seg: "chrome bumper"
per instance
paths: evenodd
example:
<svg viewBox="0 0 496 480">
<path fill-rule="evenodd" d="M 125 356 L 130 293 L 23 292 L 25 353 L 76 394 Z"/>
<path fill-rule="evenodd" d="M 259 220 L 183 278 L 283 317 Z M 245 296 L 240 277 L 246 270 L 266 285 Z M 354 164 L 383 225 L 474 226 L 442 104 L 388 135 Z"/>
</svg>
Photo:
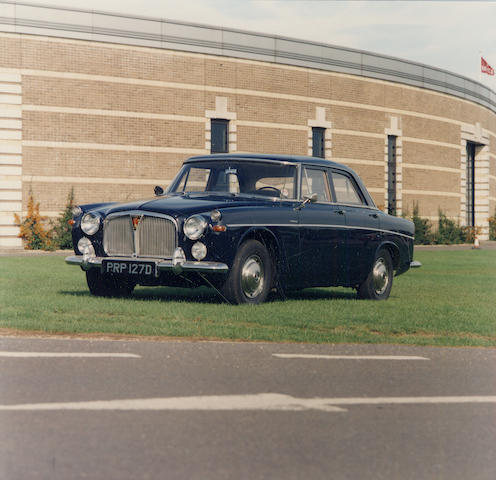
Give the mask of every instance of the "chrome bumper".
<svg viewBox="0 0 496 480">
<path fill-rule="evenodd" d="M 94 268 L 101 268 L 102 260 L 128 261 L 139 262 L 140 260 L 147 261 L 155 261 L 158 272 L 167 271 L 171 271 L 176 274 L 184 272 L 217 273 L 227 273 L 229 268 L 226 264 L 213 262 L 195 261 L 179 261 L 159 259 L 145 259 L 126 257 L 94 257 L 78 255 L 65 257 L 65 262 L 70 265 L 79 265 L 84 271 Z"/>
</svg>

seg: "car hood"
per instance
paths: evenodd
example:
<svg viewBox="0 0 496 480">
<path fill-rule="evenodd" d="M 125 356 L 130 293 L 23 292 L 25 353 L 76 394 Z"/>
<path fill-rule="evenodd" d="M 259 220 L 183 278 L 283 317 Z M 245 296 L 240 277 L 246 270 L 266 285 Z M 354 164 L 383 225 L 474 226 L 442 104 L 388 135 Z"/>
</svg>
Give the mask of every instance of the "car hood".
<svg viewBox="0 0 496 480">
<path fill-rule="evenodd" d="M 149 199 L 115 205 L 106 211 L 106 215 L 120 212 L 137 210 L 171 215 L 175 217 L 183 215 L 188 216 L 192 214 L 211 211 L 215 209 L 226 208 L 237 206 L 253 206 L 273 201 L 264 199 L 257 199 L 242 197 L 192 194 L 190 195 L 180 195 L 162 196 Z"/>
</svg>

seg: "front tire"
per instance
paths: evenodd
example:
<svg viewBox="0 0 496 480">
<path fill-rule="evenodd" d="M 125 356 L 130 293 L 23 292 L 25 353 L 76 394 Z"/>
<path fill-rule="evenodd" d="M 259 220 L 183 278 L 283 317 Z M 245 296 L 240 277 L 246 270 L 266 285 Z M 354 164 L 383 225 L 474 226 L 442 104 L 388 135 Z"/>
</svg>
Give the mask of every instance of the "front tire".
<svg viewBox="0 0 496 480">
<path fill-rule="evenodd" d="M 258 241 L 253 239 L 247 241 L 242 244 L 237 253 L 227 279 L 222 288 L 222 293 L 229 302 L 235 304 L 258 304 L 265 301 L 271 289 L 273 274 L 272 260 L 266 247 Z"/>
<path fill-rule="evenodd" d="M 389 296 L 391 291 L 393 280 L 393 265 L 390 253 L 385 248 L 378 251 L 371 270 L 366 280 L 358 287 L 358 299 L 386 300 Z"/>
<path fill-rule="evenodd" d="M 105 276 L 101 274 L 101 272 L 96 269 L 91 269 L 86 272 L 86 278 L 88 287 L 91 294 L 95 296 L 112 297 L 122 297 L 131 295 L 132 291 L 134 290 L 135 284 L 126 279 L 114 277 L 115 276 Z"/>
</svg>

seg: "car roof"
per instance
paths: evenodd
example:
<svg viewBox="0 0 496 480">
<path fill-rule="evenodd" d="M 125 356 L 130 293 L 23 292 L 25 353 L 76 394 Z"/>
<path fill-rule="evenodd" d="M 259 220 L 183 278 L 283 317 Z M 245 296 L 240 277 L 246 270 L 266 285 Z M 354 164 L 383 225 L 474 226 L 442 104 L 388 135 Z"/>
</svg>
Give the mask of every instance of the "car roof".
<svg viewBox="0 0 496 480">
<path fill-rule="evenodd" d="M 329 167 L 337 167 L 354 173 L 353 170 L 345 165 L 321 158 L 308 156 L 287 155 L 277 154 L 244 153 L 223 153 L 221 154 L 215 154 L 191 157 L 185 161 L 185 163 L 189 162 L 215 160 L 229 159 L 232 160 L 251 160 L 266 161 L 266 160 L 297 164 L 301 163 L 318 166 Z"/>
</svg>

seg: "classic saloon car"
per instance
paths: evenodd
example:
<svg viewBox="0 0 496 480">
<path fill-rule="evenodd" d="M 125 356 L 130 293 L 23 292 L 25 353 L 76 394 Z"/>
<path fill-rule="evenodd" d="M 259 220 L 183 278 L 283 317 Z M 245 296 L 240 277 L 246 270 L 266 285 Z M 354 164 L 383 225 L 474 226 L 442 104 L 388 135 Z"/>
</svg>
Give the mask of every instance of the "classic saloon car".
<svg viewBox="0 0 496 480">
<path fill-rule="evenodd" d="M 235 304 L 264 302 L 271 290 L 283 291 L 319 286 L 345 286 L 357 289 L 359 298 L 381 300 L 389 297 L 394 276 L 408 271 L 413 255 L 414 226 L 412 222 L 385 214 L 377 208 L 357 174 L 346 166 L 323 159 L 308 157 L 252 154 L 218 154 L 189 158 L 165 192 L 159 187 L 155 188 L 155 198 L 123 204 L 95 204 L 78 206 L 74 211 L 73 242 L 76 255 L 65 258 L 68 264 L 79 265 L 85 271 L 90 292 L 96 296 L 130 295 L 136 285 L 195 286 L 204 284 L 216 288 L 225 300 Z"/>
</svg>

